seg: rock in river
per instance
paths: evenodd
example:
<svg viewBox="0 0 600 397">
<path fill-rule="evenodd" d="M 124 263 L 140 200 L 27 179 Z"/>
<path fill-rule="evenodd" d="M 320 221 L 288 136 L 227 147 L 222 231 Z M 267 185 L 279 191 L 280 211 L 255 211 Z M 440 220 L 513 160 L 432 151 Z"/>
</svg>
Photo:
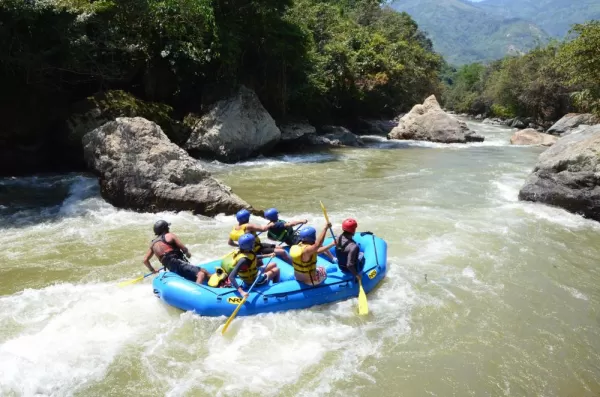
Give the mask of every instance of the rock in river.
<svg viewBox="0 0 600 397">
<path fill-rule="evenodd" d="M 571 212 L 576 213 L 600 222 L 600 125 L 592 127 L 588 127 L 581 131 L 561 138 L 550 148 L 541 154 L 533 172 L 529 177 L 519 194 L 519 200 L 533 201 L 561 207 Z"/>
<path fill-rule="evenodd" d="M 252 209 L 250 205 L 232 193 L 231 189 L 216 180 L 201 165 L 198 161 L 192 158 L 182 149 L 170 141 L 158 125 L 140 117 L 134 118 L 118 118 L 86 134 L 83 138 L 84 156 L 89 168 L 99 175 L 102 196 L 109 202 L 118 207 L 142 211 L 156 212 L 165 210 L 178 211 L 190 210 L 195 213 L 211 216 L 220 213 L 232 214 L 243 208 Z"/>
<path fill-rule="evenodd" d="M 420 140 L 445 143 L 455 143 L 480 142 L 484 140 L 484 137 L 477 135 L 468 129 L 467 125 L 453 116 L 443 111 L 440 106 L 435 97 L 433 95 L 426 99 L 423 105 L 415 105 L 410 112 L 400 119 L 398 126 L 393 129 L 388 135 L 388 139 L 403 139 Z"/>
</svg>

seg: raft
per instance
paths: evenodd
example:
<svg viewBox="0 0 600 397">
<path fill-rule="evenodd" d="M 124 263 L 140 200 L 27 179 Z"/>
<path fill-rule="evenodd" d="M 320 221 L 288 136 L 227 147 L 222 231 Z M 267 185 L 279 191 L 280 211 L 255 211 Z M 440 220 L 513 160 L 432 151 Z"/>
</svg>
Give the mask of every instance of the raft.
<svg viewBox="0 0 600 397">
<path fill-rule="evenodd" d="M 359 290 L 358 283 L 352 275 L 342 272 L 337 264 L 330 262 L 324 254 L 320 254 L 316 264 L 325 268 L 327 272 L 327 279 L 315 287 L 295 281 L 293 267 L 277 257 L 272 259 L 280 269 L 280 280 L 277 284 L 270 281 L 266 284 L 254 287 L 245 303 L 236 316 L 245 316 L 301 309 L 356 298 Z M 201 316 L 230 316 L 242 299 L 238 292 L 233 288 L 214 288 L 205 284 L 199 285 L 167 270 L 153 280 L 153 293 L 163 301 L 172 306 L 185 311 L 192 311 Z M 387 242 L 369 232 L 355 234 L 354 238 L 365 258 L 362 276 L 362 285 L 367 294 L 380 283 L 387 273 Z M 221 258 L 199 265 L 212 273 L 221 263 Z M 324 245 L 331 243 L 332 238 L 325 239 Z M 289 253 L 289 247 L 282 247 Z M 331 252 L 335 255 L 333 247 Z"/>
</svg>

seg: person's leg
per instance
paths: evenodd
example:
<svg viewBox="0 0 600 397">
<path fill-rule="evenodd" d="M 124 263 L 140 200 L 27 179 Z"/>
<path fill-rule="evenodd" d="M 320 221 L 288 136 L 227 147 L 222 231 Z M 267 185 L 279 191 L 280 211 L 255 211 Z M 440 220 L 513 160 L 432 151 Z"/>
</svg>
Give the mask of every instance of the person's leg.
<svg viewBox="0 0 600 397">
<path fill-rule="evenodd" d="M 197 274 L 196 278 L 196 282 L 199 284 L 203 284 L 205 279 L 211 278 L 210 277 L 211 275 L 206 269 L 200 268 L 199 272 Z"/>
<path fill-rule="evenodd" d="M 281 259 L 283 260 L 290 265 L 293 265 L 292 260 L 292 259 L 286 251 L 282 248 L 278 248 L 280 247 L 274 249 L 275 254 Z"/>
<path fill-rule="evenodd" d="M 264 273 L 267 277 L 269 280 L 273 280 L 274 284 L 275 283 L 279 282 L 280 278 L 280 271 L 276 264 L 272 263 L 271 263 L 266 266 Z"/>
</svg>

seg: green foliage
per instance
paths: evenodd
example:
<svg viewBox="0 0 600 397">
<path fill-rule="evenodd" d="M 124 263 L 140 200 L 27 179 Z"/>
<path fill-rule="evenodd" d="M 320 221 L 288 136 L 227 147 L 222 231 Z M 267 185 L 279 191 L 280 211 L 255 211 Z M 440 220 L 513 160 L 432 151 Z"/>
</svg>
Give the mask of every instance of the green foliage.
<svg viewBox="0 0 600 397">
<path fill-rule="evenodd" d="M 552 43 L 543 48 L 538 48 L 523 56 L 505 58 L 486 66 L 479 64 L 467 65 L 446 76 L 446 89 L 443 97 L 445 106 L 461 112 L 486 113 L 504 117 L 515 116 L 529 116 L 541 121 L 555 120 L 572 109 L 583 112 L 594 112 L 600 115 L 600 22 L 593 21 L 583 25 L 575 25 L 572 30 L 573 39 L 562 43 Z M 485 103 L 484 112 L 474 110 L 472 103 Z"/>
<path fill-rule="evenodd" d="M 2 132 L 14 141 L 29 136 L 33 140 L 48 126 L 68 118 L 72 104 L 101 92 L 127 92 L 147 102 L 164 103 L 174 109 L 171 116 L 180 118 L 190 111 L 201 112 L 203 105 L 244 84 L 255 90 L 266 108 L 277 118 L 292 113 L 315 119 L 351 118 L 369 115 L 396 114 L 439 89 L 438 74 L 441 58 L 432 51 L 432 44 L 408 15 L 395 12 L 374 0 L 341 0 L 324 2 L 313 0 L 61 0 L 30 1 L 3 0 L 0 9 L 0 45 L 4 50 L 0 58 L 0 112 L 10 125 Z M 124 102 L 111 97 L 112 104 Z M 139 109 L 124 114 L 141 114 Z"/>
</svg>

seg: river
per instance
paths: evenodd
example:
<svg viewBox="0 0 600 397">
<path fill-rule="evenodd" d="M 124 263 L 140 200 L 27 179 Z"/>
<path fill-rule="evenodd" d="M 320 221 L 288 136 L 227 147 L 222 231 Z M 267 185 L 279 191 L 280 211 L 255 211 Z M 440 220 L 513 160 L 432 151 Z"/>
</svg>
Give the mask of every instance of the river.
<svg viewBox="0 0 600 397">
<path fill-rule="evenodd" d="M 543 148 L 509 146 L 510 129 L 469 122 L 470 127 L 487 138 L 485 142 L 465 145 L 389 141 L 370 136 L 368 148 L 340 149 L 259 159 L 235 165 L 207 164 L 213 173 L 247 201 L 261 208 L 276 206 L 285 219 L 306 218 L 319 228 L 324 223 L 318 200 L 324 201 L 337 233 L 344 217 L 356 217 L 361 231 L 370 230 L 387 241 L 389 273 L 380 287 L 368 295 L 370 314 L 365 319 L 355 315 L 356 299 L 302 311 L 239 318 L 225 338 L 218 331 L 226 318 L 204 318 L 169 307 L 153 296 L 150 280 L 121 289 L 116 283 L 146 273 L 141 258 L 152 235 L 152 225 L 159 217 L 168 220 L 199 262 L 227 253 L 227 235 L 235 221 L 233 216 L 202 217 L 184 213 L 147 214 L 115 209 L 100 198 L 96 179 L 80 174 L 0 179 L 0 395 L 9 396 L 419 396 L 596 396 L 600 394 L 600 273 L 598 269 L 600 224 L 546 205 L 518 202 L 518 191 Z"/>
</svg>

